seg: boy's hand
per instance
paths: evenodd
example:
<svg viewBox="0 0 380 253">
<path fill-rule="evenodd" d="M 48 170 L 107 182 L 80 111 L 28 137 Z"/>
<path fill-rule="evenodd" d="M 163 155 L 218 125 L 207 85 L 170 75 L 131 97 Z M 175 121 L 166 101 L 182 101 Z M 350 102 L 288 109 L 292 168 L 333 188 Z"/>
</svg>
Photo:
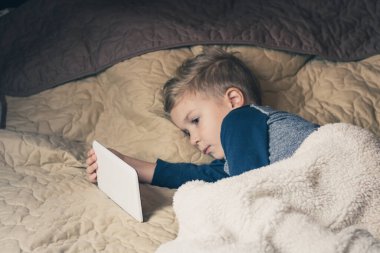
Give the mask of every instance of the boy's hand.
<svg viewBox="0 0 380 253">
<path fill-rule="evenodd" d="M 93 183 L 96 183 L 97 181 L 97 168 L 98 170 L 97 158 L 95 152 L 93 148 L 92 148 L 88 151 L 87 156 L 86 162 L 87 166 L 86 171 L 88 180 Z M 119 152 L 113 149 L 109 148 L 109 150 L 122 159 L 124 159 L 125 156 Z"/>
<path fill-rule="evenodd" d="M 113 149 L 107 148 L 112 152 L 135 169 L 138 175 L 140 182 L 145 183 L 151 183 L 155 169 L 156 163 L 147 162 L 127 156 Z M 87 166 L 86 171 L 88 180 L 93 183 L 97 183 L 97 168 L 98 170 L 97 157 L 92 147 L 88 152 L 86 162 Z"/>
<path fill-rule="evenodd" d="M 97 157 L 92 147 L 88 152 L 87 155 L 86 163 L 87 165 L 86 171 L 88 180 L 93 183 L 96 183 L 97 181 L 97 170 L 98 166 L 96 162 L 97 161 Z"/>
</svg>

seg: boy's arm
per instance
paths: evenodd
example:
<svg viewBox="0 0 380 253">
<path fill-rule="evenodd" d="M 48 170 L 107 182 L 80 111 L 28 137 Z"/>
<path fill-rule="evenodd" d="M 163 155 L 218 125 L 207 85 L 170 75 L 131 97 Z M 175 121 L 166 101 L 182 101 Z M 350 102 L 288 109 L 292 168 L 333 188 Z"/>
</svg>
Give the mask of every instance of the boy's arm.
<svg viewBox="0 0 380 253">
<path fill-rule="evenodd" d="M 155 163 L 147 162 L 127 156 L 115 150 L 110 148 L 109 150 L 112 152 L 131 166 L 136 170 L 138 176 L 139 182 L 144 183 L 151 183 L 156 165 Z M 97 171 L 98 167 L 96 154 L 92 148 L 88 152 L 86 162 L 87 166 L 86 171 L 88 180 L 93 183 L 97 183 Z"/>
<path fill-rule="evenodd" d="M 135 169 L 138 175 L 139 181 L 142 183 L 148 183 L 153 185 L 171 188 L 177 188 L 185 182 L 193 180 L 202 180 L 212 182 L 228 176 L 223 170 L 224 164 L 224 160 L 216 160 L 209 164 L 199 165 L 188 163 L 171 163 L 158 159 L 156 163 L 147 162 L 127 156 L 113 149 L 109 149 L 115 154 Z M 87 169 L 86 169 L 88 180 L 94 183 L 97 181 L 96 175 L 97 169 L 97 158 L 93 149 L 88 152 L 88 157 L 86 161 L 87 165 Z"/>
<path fill-rule="evenodd" d="M 269 165 L 269 147 L 268 124 L 267 126 L 268 117 L 266 114 L 256 109 L 249 106 L 245 106 L 231 111 L 223 120 L 221 132 L 221 141 L 229 169 L 229 173 L 231 176 L 238 175 L 244 172 L 264 166 Z"/>
<path fill-rule="evenodd" d="M 122 159 L 136 170 L 138 176 L 139 182 L 151 184 L 156 164 L 157 163 L 153 163 L 144 161 L 127 156 L 123 155 L 119 153 L 121 155 L 117 155 L 119 156 L 122 155 Z M 112 152 L 116 153 L 118 151 L 112 150 Z"/>
<path fill-rule="evenodd" d="M 171 163 L 158 159 L 156 165 L 154 173 L 151 184 L 153 185 L 171 188 L 177 188 L 183 184 L 189 181 L 196 180 L 202 180 L 208 182 L 214 182 L 218 180 L 229 176 L 224 171 L 224 160 L 215 160 L 209 164 L 198 165 L 190 163 Z"/>
</svg>

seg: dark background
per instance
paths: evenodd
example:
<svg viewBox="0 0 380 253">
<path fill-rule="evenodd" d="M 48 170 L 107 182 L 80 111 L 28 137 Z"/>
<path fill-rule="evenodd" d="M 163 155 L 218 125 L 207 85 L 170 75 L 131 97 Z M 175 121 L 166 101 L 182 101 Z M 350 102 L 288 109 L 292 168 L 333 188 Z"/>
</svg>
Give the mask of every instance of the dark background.
<svg viewBox="0 0 380 253">
<path fill-rule="evenodd" d="M 0 9 L 9 8 L 15 8 L 22 4 L 23 3 L 27 1 L 28 0 L 0 0 Z"/>
</svg>

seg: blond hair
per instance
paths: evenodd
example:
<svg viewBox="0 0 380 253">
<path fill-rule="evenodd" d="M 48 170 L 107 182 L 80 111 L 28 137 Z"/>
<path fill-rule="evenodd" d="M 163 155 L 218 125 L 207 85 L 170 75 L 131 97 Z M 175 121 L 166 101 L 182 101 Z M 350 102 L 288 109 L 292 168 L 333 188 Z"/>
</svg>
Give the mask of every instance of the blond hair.
<svg viewBox="0 0 380 253">
<path fill-rule="evenodd" d="M 208 95 L 217 96 L 223 96 L 229 87 L 234 87 L 242 91 L 246 104 L 261 104 L 260 88 L 257 80 L 251 71 L 244 62 L 235 56 L 234 53 L 228 53 L 221 49 L 217 48 L 212 48 L 193 58 L 186 60 L 177 70 L 175 76 L 166 82 L 163 89 L 164 111 L 169 114 L 178 101 L 184 94 L 202 92 Z"/>
</svg>

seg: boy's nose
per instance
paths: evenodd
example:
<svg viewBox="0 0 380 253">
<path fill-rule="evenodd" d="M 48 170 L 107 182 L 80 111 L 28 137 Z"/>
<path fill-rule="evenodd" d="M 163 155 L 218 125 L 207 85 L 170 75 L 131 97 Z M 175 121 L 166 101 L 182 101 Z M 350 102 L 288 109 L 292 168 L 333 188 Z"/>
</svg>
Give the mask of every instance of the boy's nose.
<svg viewBox="0 0 380 253">
<path fill-rule="evenodd" d="M 199 138 L 197 136 L 193 135 L 191 135 L 190 140 L 191 145 L 196 146 L 199 142 Z"/>
</svg>

